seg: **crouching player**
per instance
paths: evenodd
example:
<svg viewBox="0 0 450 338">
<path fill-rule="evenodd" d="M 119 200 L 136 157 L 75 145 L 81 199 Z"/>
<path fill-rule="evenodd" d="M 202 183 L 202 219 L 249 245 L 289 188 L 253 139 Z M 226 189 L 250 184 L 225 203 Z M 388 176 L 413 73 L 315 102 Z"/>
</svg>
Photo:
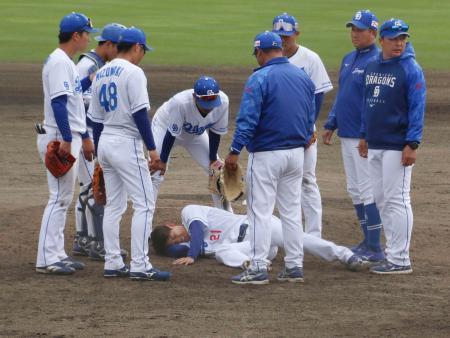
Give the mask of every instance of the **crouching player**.
<svg viewBox="0 0 450 338">
<path fill-rule="evenodd" d="M 171 223 L 155 227 L 151 234 L 152 245 L 158 254 L 179 258 L 172 263 L 178 265 L 191 265 L 201 256 L 214 256 L 218 262 L 231 267 L 244 267 L 251 257 L 250 243 L 247 234 L 247 216 L 233 214 L 223 210 L 206 206 L 194 205 L 189 205 L 183 208 L 181 216 L 182 220 L 182 226 Z M 328 261 L 340 260 L 349 270 L 356 271 L 364 269 L 364 262 L 348 248 L 336 245 L 332 242 L 304 233 L 304 251 Z M 277 256 L 278 248 L 283 248 L 283 240 L 281 223 L 280 219 L 272 215 L 271 220 L 271 246 L 267 264 Z"/>
</svg>

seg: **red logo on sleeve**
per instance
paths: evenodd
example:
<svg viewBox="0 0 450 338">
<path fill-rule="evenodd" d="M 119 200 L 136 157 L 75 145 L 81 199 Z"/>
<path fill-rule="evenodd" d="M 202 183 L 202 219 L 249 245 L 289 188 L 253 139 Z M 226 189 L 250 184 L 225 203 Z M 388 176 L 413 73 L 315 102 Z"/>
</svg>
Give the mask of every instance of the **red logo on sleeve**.
<svg viewBox="0 0 450 338">
<path fill-rule="evenodd" d="M 246 87 L 244 90 L 245 92 L 251 94 L 252 92 L 252 88 L 250 87 Z"/>
<path fill-rule="evenodd" d="M 415 88 L 417 90 L 423 89 L 422 88 L 422 84 L 423 83 L 420 82 L 416 83 Z"/>
</svg>

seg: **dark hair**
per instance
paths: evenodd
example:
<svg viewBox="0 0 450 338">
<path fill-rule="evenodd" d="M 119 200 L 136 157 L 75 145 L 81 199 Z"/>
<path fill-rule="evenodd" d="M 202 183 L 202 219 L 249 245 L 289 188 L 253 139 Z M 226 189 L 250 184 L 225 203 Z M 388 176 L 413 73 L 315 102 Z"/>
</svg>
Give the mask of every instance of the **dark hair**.
<svg viewBox="0 0 450 338">
<path fill-rule="evenodd" d="M 167 243 L 171 229 L 168 227 L 163 225 L 161 226 L 156 226 L 153 230 L 151 234 L 151 237 L 152 245 L 155 251 L 158 255 L 164 255 L 166 251 Z"/>
<path fill-rule="evenodd" d="M 100 46 L 104 45 L 107 41 L 99 41 L 98 44 L 98 46 Z"/>
<path fill-rule="evenodd" d="M 80 35 L 85 31 L 79 31 L 77 32 L 59 32 L 58 39 L 60 44 L 69 42 L 71 39 L 74 33 L 78 33 Z"/>
<path fill-rule="evenodd" d="M 131 50 L 131 48 L 137 43 L 120 42 L 117 45 L 118 54 L 119 53 L 125 53 Z"/>
</svg>

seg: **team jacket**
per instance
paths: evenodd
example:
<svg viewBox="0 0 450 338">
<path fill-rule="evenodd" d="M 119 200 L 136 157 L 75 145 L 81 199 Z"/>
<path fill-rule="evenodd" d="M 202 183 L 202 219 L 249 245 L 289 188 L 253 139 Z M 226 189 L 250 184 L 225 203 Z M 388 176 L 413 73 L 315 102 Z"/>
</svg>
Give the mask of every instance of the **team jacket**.
<svg viewBox="0 0 450 338">
<path fill-rule="evenodd" d="M 312 136 L 315 114 L 314 92 L 315 86 L 305 72 L 289 62 L 286 57 L 278 57 L 271 60 L 261 67 L 256 69 L 246 82 L 236 123 L 236 129 L 231 147 L 233 151 L 240 152 L 245 145 L 249 152 L 256 152 L 296 148 L 304 146 Z"/>
<path fill-rule="evenodd" d="M 349 53 L 343 58 L 340 69 L 339 78 L 339 89 L 334 104 L 324 125 L 325 129 L 333 130 L 338 129 L 337 133 L 339 137 L 350 138 L 360 138 L 362 104 L 364 85 L 364 71 L 368 63 L 374 61 L 380 50 L 374 44 L 364 49 L 357 49 Z"/>
<path fill-rule="evenodd" d="M 362 115 L 361 134 L 367 141 L 370 149 L 402 150 L 407 142 L 420 142 L 422 137 L 426 96 L 426 88 L 424 76 L 421 68 L 415 60 L 415 54 L 411 44 L 407 43 L 404 53 L 399 57 L 383 61 L 381 52 L 376 60 L 368 65 L 364 75 L 365 81 L 364 98 Z"/>
</svg>

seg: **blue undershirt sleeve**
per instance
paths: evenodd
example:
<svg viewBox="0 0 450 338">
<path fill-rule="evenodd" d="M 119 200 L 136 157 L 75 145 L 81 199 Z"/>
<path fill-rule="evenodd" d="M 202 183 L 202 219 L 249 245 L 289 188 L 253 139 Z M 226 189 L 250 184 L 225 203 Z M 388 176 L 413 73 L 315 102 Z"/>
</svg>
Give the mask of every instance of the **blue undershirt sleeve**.
<svg viewBox="0 0 450 338">
<path fill-rule="evenodd" d="M 209 131 L 209 157 L 210 161 L 216 161 L 217 159 L 217 154 L 220 142 L 221 137 L 220 135 L 215 133 L 210 130 Z"/>
<path fill-rule="evenodd" d="M 92 121 L 93 135 L 93 140 L 95 148 L 95 153 L 98 154 L 97 150 L 98 148 L 98 144 L 101 133 L 103 130 L 104 125 L 101 123 L 99 123 Z"/>
<path fill-rule="evenodd" d="M 171 150 L 175 141 L 175 137 L 169 132 L 171 131 L 166 131 L 166 133 L 163 141 L 162 148 L 160 156 L 160 158 L 163 163 L 167 163 L 170 153 Z"/>
<path fill-rule="evenodd" d="M 204 224 L 200 221 L 198 220 L 194 220 L 194 221 L 190 223 L 189 230 L 190 236 L 191 238 L 190 243 L 190 247 L 187 256 L 193 258 L 194 260 L 202 253 L 203 249 L 204 235 L 203 228 Z"/>
<path fill-rule="evenodd" d="M 315 121 L 317 121 L 321 108 L 321 107 L 323 103 L 324 97 L 324 93 L 322 92 L 320 93 L 315 94 Z"/>
<path fill-rule="evenodd" d="M 72 142 L 72 136 L 69 122 L 68 118 L 67 101 L 67 95 L 63 95 L 56 97 L 51 100 L 51 104 L 53 111 L 56 123 L 64 141 L 68 142 Z"/>
<path fill-rule="evenodd" d="M 133 114 L 133 118 L 135 122 L 141 136 L 148 150 L 155 150 L 156 148 L 151 130 L 150 122 L 147 114 L 147 110 L 148 109 L 144 108 L 134 113 Z"/>
<path fill-rule="evenodd" d="M 91 87 L 92 82 L 89 77 L 90 76 L 88 76 L 84 78 L 80 81 L 82 89 L 82 92 L 84 92 L 89 89 L 90 85 Z"/>
</svg>

